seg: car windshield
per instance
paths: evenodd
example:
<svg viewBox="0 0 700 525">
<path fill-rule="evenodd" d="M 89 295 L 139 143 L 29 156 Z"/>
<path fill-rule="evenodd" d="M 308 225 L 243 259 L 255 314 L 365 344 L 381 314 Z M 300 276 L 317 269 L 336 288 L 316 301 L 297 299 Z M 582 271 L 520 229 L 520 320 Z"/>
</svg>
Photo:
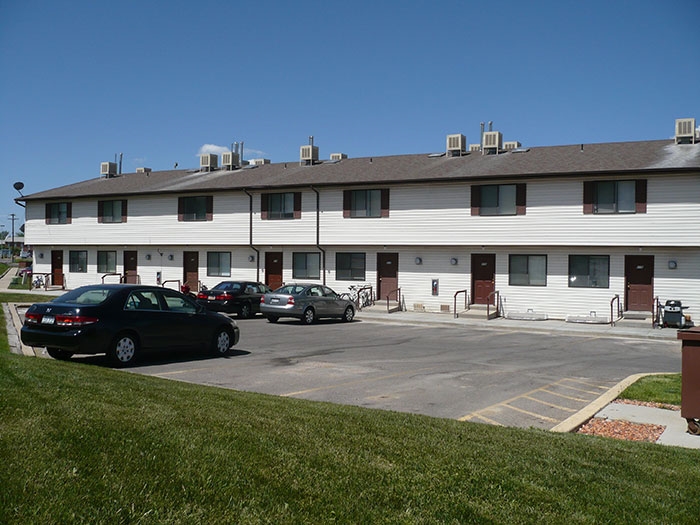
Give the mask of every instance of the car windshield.
<svg viewBox="0 0 700 525">
<path fill-rule="evenodd" d="M 115 289 L 101 288 L 92 288 L 88 289 L 77 289 L 60 296 L 53 301 L 57 302 L 86 305 L 96 305 L 103 302 L 116 291 Z"/>
</svg>

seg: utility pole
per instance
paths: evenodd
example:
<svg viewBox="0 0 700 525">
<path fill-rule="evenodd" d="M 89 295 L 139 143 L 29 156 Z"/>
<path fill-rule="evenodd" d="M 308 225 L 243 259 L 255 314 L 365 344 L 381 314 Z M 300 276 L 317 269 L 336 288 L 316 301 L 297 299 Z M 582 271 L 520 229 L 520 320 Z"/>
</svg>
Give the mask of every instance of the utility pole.
<svg viewBox="0 0 700 525">
<path fill-rule="evenodd" d="M 15 226 L 16 214 L 12 213 L 10 216 L 12 223 L 12 234 L 11 249 L 10 247 L 11 253 L 11 262 L 14 262 L 14 254 L 15 232 Z"/>
</svg>

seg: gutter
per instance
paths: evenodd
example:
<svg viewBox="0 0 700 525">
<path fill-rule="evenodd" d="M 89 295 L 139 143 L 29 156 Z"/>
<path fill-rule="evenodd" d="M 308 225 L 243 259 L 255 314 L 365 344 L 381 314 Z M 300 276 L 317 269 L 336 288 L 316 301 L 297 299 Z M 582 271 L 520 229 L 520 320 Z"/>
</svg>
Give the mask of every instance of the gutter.
<svg viewBox="0 0 700 525">
<path fill-rule="evenodd" d="M 245 188 L 243 188 L 243 192 L 249 197 L 249 246 L 256 254 L 256 281 L 260 283 L 260 250 L 255 247 L 253 243 L 253 195 Z"/>
<path fill-rule="evenodd" d="M 314 186 L 310 186 L 311 190 L 316 194 L 316 248 L 321 252 L 322 256 L 321 267 L 322 277 L 322 281 L 323 285 L 326 285 L 326 250 L 321 247 L 320 242 L 320 193 Z"/>
</svg>

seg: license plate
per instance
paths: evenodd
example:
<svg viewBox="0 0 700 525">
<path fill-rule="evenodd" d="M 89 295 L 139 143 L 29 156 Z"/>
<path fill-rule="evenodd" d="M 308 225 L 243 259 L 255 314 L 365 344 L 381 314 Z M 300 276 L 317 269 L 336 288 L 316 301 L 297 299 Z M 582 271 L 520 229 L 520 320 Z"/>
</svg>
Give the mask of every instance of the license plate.
<svg viewBox="0 0 700 525">
<path fill-rule="evenodd" d="M 42 318 L 41 323 L 44 324 L 52 325 L 55 324 L 55 317 L 51 315 L 44 315 Z"/>
<path fill-rule="evenodd" d="M 215 296 L 209 296 L 208 299 L 209 301 L 213 301 L 217 299 L 216 298 Z"/>
<path fill-rule="evenodd" d="M 278 304 L 280 302 L 279 298 L 272 298 L 270 302 L 272 303 L 270 304 Z"/>
</svg>

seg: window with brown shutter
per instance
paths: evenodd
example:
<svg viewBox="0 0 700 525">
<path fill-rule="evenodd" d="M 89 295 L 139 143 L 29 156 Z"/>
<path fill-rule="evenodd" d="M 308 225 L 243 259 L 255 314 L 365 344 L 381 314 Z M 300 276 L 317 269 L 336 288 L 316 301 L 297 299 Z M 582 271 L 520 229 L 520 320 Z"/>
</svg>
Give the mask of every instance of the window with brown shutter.
<svg viewBox="0 0 700 525">
<path fill-rule="evenodd" d="M 647 182 L 644 178 L 636 180 L 583 181 L 583 214 L 620 214 L 647 213 Z"/>
<path fill-rule="evenodd" d="M 381 217 L 389 217 L 390 213 L 390 192 L 389 188 L 379 189 L 345 190 L 343 193 L 343 216 L 346 218 L 372 217 L 376 218 Z"/>
</svg>

